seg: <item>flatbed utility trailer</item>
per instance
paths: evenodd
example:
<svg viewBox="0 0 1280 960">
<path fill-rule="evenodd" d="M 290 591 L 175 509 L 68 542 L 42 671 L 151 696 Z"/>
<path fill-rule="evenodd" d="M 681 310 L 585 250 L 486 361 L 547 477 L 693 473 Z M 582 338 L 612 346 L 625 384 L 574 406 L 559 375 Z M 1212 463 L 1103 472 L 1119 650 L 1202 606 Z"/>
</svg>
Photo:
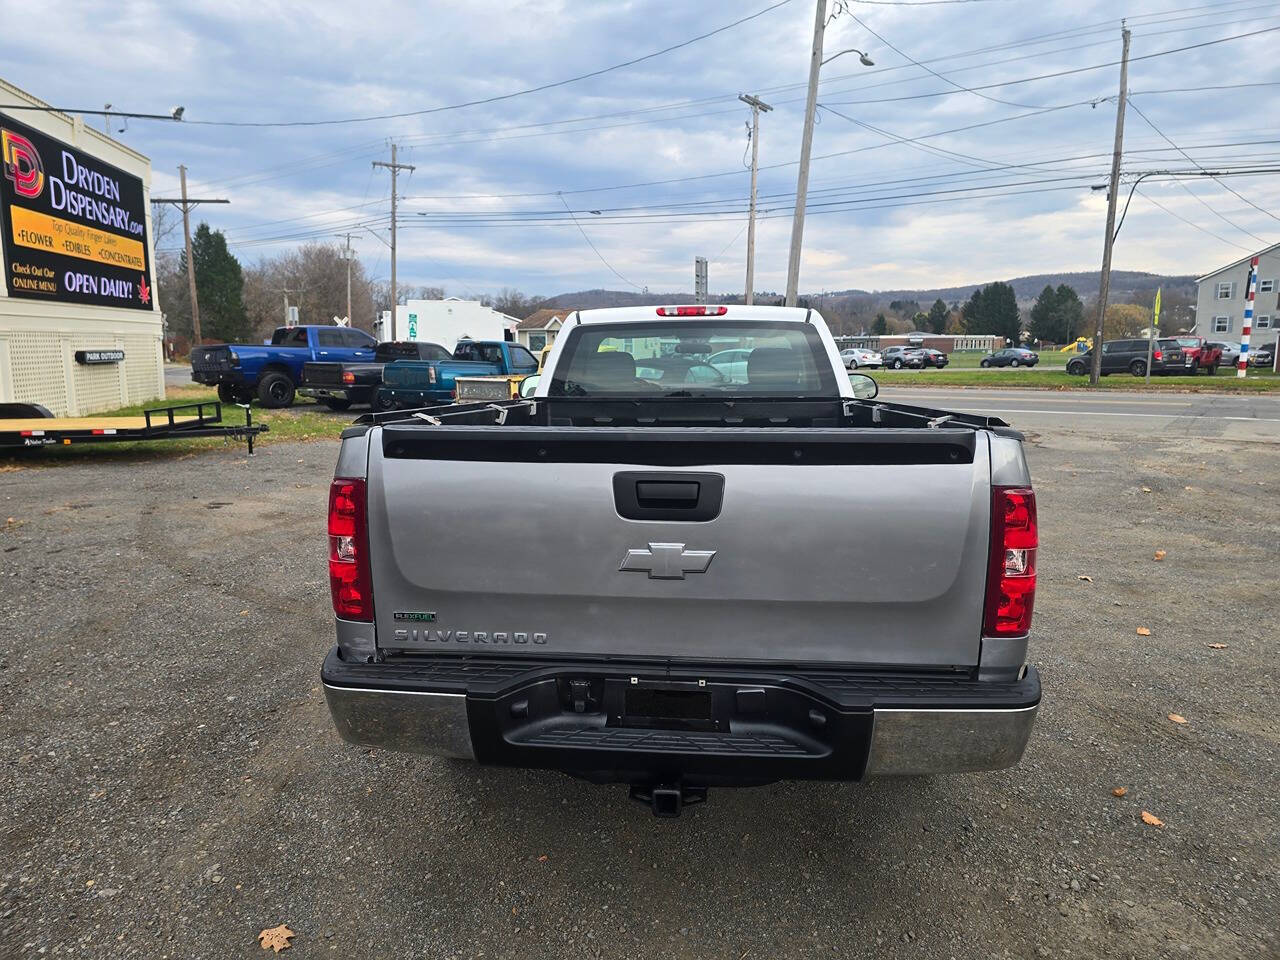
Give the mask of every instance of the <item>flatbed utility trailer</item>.
<svg viewBox="0 0 1280 960">
<path fill-rule="evenodd" d="M 245 407 L 245 425 L 222 424 L 222 402 L 206 401 L 149 409 L 136 416 L 90 416 L 69 418 L 55 417 L 45 408 L 37 404 L 9 403 L 0 405 L 0 449 L 35 448 L 89 443 L 153 441 L 206 437 L 221 437 L 246 441 L 249 455 L 253 455 L 254 436 L 270 429 L 265 425 L 253 424 L 250 410 Z"/>
</svg>

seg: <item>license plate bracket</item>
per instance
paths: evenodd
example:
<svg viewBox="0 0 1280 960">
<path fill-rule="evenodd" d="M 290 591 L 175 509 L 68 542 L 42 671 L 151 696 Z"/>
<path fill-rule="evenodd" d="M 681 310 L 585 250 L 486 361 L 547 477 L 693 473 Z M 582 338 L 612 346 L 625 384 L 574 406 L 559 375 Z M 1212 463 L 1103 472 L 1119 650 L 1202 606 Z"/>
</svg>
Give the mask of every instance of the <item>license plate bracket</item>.
<svg viewBox="0 0 1280 960">
<path fill-rule="evenodd" d="M 716 717 L 716 700 L 711 688 L 694 682 L 678 682 L 633 680 L 609 685 L 606 695 L 606 706 L 610 725 L 659 729 L 715 731 L 722 728 Z"/>
</svg>

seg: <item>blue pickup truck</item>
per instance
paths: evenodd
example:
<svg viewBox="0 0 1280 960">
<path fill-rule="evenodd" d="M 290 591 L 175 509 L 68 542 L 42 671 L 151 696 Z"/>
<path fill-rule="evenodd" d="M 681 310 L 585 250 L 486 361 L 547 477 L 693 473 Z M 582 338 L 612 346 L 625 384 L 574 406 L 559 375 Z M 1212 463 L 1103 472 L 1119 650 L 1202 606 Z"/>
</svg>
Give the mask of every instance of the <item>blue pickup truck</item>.
<svg viewBox="0 0 1280 960">
<path fill-rule="evenodd" d="M 291 406 L 297 388 L 303 381 L 303 365 L 310 361 L 353 362 L 373 359 L 376 340 L 367 333 L 353 328 L 309 325 L 277 328 L 269 343 L 263 345 L 235 344 L 193 347 L 191 354 L 192 381 L 217 386 L 219 399 L 226 403 L 247 403 L 256 397 L 264 407 L 277 408 Z"/>
<path fill-rule="evenodd" d="M 461 340 L 456 346 L 451 360 L 427 361 L 397 361 L 386 366 L 383 372 L 383 381 L 373 401 L 376 409 L 409 408 L 452 402 L 454 396 L 456 377 L 528 375 L 537 372 L 538 360 L 522 345 L 503 341 L 483 341 Z"/>
</svg>

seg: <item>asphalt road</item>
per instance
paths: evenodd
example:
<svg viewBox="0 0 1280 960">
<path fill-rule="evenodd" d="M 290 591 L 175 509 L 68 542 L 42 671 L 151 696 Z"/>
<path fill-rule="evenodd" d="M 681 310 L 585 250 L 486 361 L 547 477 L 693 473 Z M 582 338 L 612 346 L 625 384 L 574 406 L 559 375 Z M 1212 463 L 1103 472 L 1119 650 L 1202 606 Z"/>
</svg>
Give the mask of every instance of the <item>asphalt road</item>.
<svg viewBox="0 0 1280 960">
<path fill-rule="evenodd" d="M 187 364 L 179 364 L 165 363 L 164 370 L 165 387 L 191 386 L 193 382 L 191 378 L 191 366 Z"/>
<path fill-rule="evenodd" d="M 989 388 L 908 388 L 887 386 L 882 389 L 879 397 L 893 402 L 931 406 L 953 411 L 997 415 L 1016 427 L 1040 432 L 1059 431 L 1158 437 L 1176 436 L 1280 442 L 1280 395 L 1254 395 L 1194 393 L 1093 393 Z"/>
<path fill-rule="evenodd" d="M 430 957 L 820 958 L 1259 958 L 1280 956 L 1279 701 L 1276 658 L 1278 514 L 1256 510 L 1280 469 L 1280 447 L 1115 430 L 1116 418 L 1102 418 L 1098 434 L 1043 432 L 1027 448 L 1040 499 L 1042 541 L 1033 660 L 1042 670 L 1046 697 L 1027 753 L 1019 767 L 991 774 L 849 784 L 793 783 L 718 792 L 676 821 L 657 821 L 616 787 L 597 787 L 557 775 L 365 751 L 342 743 L 330 728 L 317 671 L 332 636 L 324 558 L 324 507 L 335 444 L 267 444 L 251 462 L 233 450 L 174 456 L 64 453 L 0 463 L 0 957 L 262 957 L 256 934 L 284 922 L 297 933 L 291 956 Z M 1143 824 L 1143 809 L 1163 820 L 1164 828 Z"/>
</svg>

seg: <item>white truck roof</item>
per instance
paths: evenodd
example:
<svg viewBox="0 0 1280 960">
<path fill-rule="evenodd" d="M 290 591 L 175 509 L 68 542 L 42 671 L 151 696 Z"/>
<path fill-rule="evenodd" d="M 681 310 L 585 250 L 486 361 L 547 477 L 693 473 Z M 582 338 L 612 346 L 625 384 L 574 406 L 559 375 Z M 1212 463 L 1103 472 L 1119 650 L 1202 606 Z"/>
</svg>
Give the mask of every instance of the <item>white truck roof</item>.
<svg viewBox="0 0 1280 960">
<path fill-rule="evenodd" d="M 767 320 L 777 322 L 809 323 L 814 327 L 837 374 L 836 380 L 840 396 L 853 397 L 854 392 L 836 344 L 823 317 L 817 310 L 791 307 L 723 304 L 701 305 L 671 304 L 629 307 L 603 308 L 575 312 L 568 315 L 544 363 L 543 374 L 550 373 L 559 361 L 563 345 L 574 326 L 629 322 L 677 323 L 681 320 L 718 320 L 728 323 L 738 320 Z M 534 398 L 548 396 L 550 377 L 545 375 L 538 383 L 533 394 Z M 697 313 L 677 314 L 676 310 L 701 311 Z"/>
<path fill-rule="evenodd" d="M 704 314 L 689 314 L 686 319 L 761 320 L 803 322 L 811 322 L 815 319 L 825 324 L 820 315 L 815 311 L 803 308 L 751 305 L 715 304 L 705 305 L 671 304 L 645 306 L 602 308 L 575 312 L 565 318 L 565 326 L 578 323 L 589 324 L 670 320 L 682 318 L 679 314 L 659 312 L 679 310 L 705 310 Z"/>
</svg>

